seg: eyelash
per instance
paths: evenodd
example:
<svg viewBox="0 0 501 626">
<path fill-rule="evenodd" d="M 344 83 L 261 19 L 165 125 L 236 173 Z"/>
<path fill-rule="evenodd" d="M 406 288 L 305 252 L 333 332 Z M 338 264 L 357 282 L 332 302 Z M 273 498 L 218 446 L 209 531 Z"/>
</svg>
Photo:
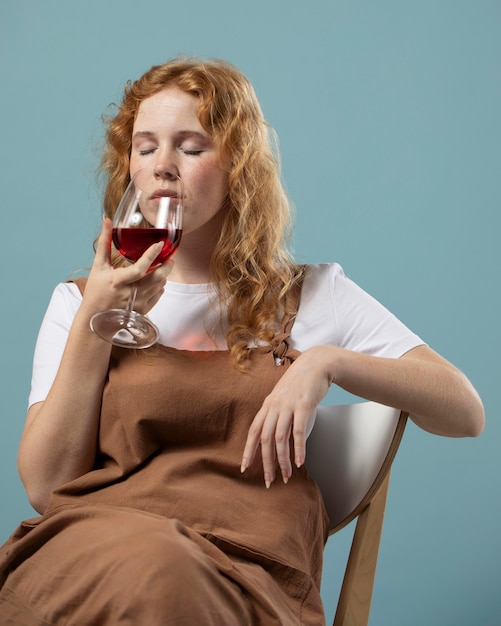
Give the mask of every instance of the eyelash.
<svg viewBox="0 0 501 626">
<path fill-rule="evenodd" d="M 180 145 L 179 149 L 185 154 L 189 156 L 198 156 L 204 151 L 202 150 L 191 150 L 183 149 Z M 156 149 L 157 148 L 150 148 L 152 149 L 139 150 L 138 152 L 140 156 L 146 156 L 153 153 Z"/>
</svg>

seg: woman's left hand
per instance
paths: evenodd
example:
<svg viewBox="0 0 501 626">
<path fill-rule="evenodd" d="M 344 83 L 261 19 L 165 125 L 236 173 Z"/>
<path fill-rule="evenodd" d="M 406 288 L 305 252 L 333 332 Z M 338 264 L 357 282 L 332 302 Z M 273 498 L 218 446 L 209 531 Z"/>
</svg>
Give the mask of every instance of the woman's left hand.
<svg viewBox="0 0 501 626">
<path fill-rule="evenodd" d="M 241 467 L 242 473 L 253 461 L 260 444 L 265 483 L 268 488 L 276 477 L 277 461 L 285 484 L 292 474 L 290 439 L 293 438 L 294 462 L 298 468 L 305 462 L 306 440 L 310 425 L 316 414 L 317 406 L 326 394 L 332 380 L 327 359 L 323 348 L 319 346 L 308 350 L 301 354 L 285 373 L 265 400 L 250 427 L 244 450 Z"/>
</svg>

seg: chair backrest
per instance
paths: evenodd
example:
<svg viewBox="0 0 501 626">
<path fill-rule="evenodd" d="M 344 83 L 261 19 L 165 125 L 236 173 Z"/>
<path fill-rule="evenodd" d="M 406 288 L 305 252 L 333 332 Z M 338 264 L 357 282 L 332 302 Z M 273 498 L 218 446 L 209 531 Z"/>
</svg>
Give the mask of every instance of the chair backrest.
<svg viewBox="0 0 501 626">
<path fill-rule="evenodd" d="M 330 534 L 335 533 L 358 517 L 354 538 L 336 613 L 335 626 L 346 624 L 366 625 L 368 619 L 384 512 L 390 469 L 404 431 L 407 415 L 401 411 L 373 402 L 363 402 L 356 404 L 319 407 L 313 429 L 307 441 L 307 469 L 320 488 L 330 521 Z"/>
</svg>

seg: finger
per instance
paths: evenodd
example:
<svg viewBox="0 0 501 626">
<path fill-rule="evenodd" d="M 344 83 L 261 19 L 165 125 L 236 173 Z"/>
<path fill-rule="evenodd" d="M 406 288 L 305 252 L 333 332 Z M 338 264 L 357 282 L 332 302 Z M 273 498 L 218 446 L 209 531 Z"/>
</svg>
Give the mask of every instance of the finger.
<svg viewBox="0 0 501 626">
<path fill-rule="evenodd" d="M 140 277 L 146 274 L 160 253 L 163 247 L 163 242 L 157 242 L 151 245 L 143 254 L 133 265 L 135 275 L 134 280 L 136 280 Z"/>
<path fill-rule="evenodd" d="M 242 473 L 252 464 L 260 442 L 262 427 L 264 420 L 264 415 L 262 411 L 259 411 L 250 426 L 244 449 L 241 462 L 241 471 Z"/>
<path fill-rule="evenodd" d="M 158 266 L 154 269 L 152 273 L 162 276 L 165 279 L 169 276 L 174 266 L 174 261 L 171 259 Z"/>
<path fill-rule="evenodd" d="M 148 297 L 164 287 L 165 287 L 167 281 L 167 277 L 172 268 L 161 265 L 152 269 L 139 279 L 138 280 L 138 284 L 147 297 Z"/>
<path fill-rule="evenodd" d="M 171 258 L 161 266 L 165 273 L 164 276 L 167 278 L 170 274 L 172 271 L 174 267 L 174 262 Z"/>
<path fill-rule="evenodd" d="M 287 483 L 289 478 L 292 476 L 292 468 L 290 454 L 290 441 L 292 425 L 292 416 L 285 414 L 280 416 L 276 426 L 275 437 L 276 456 L 284 484 Z"/>
<path fill-rule="evenodd" d="M 304 464 L 306 456 L 307 427 L 312 416 L 310 412 L 298 412 L 295 417 L 292 432 L 294 447 L 294 459 L 295 465 L 299 468 Z"/>
<path fill-rule="evenodd" d="M 261 451 L 265 484 L 268 489 L 275 479 L 276 469 L 276 445 L 275 441 L 277 418 L 268 415 L 263 427 L 260 439 Z"/>
<path fill-rule="evenodd" d="M 108 218 L 104 216 L 101 232 L 98 238 L 97 243 L 95 257 L 95 262 L 101 265 L 109 264 L 110 259 L 112 236 L 112 221 Z"/>
</svg>

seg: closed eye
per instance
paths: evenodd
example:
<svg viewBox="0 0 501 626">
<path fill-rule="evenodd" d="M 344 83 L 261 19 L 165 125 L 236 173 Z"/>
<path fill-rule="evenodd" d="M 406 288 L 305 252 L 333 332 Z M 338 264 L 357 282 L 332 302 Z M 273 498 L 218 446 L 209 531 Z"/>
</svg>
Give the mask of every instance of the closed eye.
<svg viewBox="0 0 501 626">
<path fill-rule="evenodd" d="M 182 149 L 183 153 L 187 155 L 192 155 L 197 156 L 199 155 L 204 151 L 200 150 L 194 150 Z"/>
</svg>

